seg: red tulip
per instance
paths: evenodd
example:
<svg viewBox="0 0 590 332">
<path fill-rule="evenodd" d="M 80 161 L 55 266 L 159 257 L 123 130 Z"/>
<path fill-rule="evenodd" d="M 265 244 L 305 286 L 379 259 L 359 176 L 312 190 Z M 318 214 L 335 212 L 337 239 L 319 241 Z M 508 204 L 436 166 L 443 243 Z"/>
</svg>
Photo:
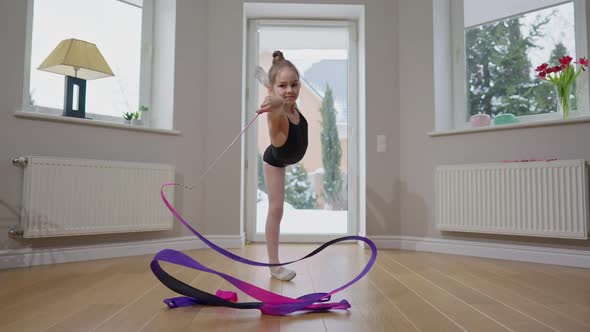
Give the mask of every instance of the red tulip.
<svg viewBox="0 0 590 332">
<path fill-rule="evenodd" d="M 536 68 L 536 71 L 540 72 L 545 71 L 548 66 L 548 63 L 544 63 L 542 64 Z"/>
<path fill-rule="evenodd" d="M 564 66 L 568 66 L 571 62 L 573 59 L 572 57 L 568 56 L 563 56 L 563 57 L 559 59 L 560 63 Z"/>
<path fill-rule="evenodd" d="M 582 56 L 576 63 L 580 65 L 580 69 L 573 68 L 571 64 L 573 59 L 570 55 L 564 55 L 559 60 L 559 64 L 555 66 L 550 66 L 546 63 L 543 63 L 535 69 L 539 78 L 550 82 L 558 86 L 571 85 L 577 79 L 581 72 L 586 70 L 589 65 L 589 60 Z"/>
</svg>

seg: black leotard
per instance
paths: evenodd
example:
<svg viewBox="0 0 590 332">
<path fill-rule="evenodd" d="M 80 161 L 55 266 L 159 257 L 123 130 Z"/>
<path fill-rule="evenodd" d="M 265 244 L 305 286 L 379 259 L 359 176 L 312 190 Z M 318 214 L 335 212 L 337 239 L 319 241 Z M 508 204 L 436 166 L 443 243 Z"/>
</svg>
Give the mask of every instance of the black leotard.
<svg viewBox="0 0 590 332">
<path fill-rule="evenodd" d="M 289 126 L 287 141 L 281 147 L 276 147 L 270 144 L 265 151 L 263 156 L 263 160 L 270 165 L 277 167 L 284 167 L 299 162 L 305 155 L 308 145 L 308 123 L 301 113 L 297 110 L 299 114 L 300 118 L 299 124 L 295 125 L 288 118 Z"/>
</svg>

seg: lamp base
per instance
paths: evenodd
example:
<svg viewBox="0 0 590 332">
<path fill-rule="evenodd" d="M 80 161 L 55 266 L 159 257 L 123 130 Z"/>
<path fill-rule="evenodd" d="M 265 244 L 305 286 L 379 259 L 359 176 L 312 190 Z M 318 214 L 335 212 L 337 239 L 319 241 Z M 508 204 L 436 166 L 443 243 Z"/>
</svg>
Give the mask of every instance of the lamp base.
<svg viewBox="0 0 590 332">
<path fill-rule="evenodd" d="M 85 107 L 86 85 L 86 80 L 79 78 L 68 76 L 65 77 L 64 98 L 64 108 L 63 115 L 70 117 L 85 118 Z"/>
</svg>

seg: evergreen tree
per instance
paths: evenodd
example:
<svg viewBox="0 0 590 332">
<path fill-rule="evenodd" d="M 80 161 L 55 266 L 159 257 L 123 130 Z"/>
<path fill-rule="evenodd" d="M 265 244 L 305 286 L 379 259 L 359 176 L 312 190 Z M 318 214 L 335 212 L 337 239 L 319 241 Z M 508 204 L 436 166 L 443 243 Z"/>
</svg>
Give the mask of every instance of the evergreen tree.
<svg viewBox="0 0 590 332">
<path fill-rule="evenodd" d="M 289 167 L 288 171 L 286 172 L 285 187 L 285 201 L 298 209 L 312 209 L 316 208 L 316 196 L 314 191 L 308 178 L 308 175 L 303 165 L 296 164 Z"/>
<path fill-rule="evenodd" d="M 322 149 L 322 158 L 324 170 L 323 187 L 323 191 L 325 202 L 334 208 L 342 204 L 341 199 L 343 186 L 342 175 L 340 170 L 341 156 L 341 148 L 337 130 L 336 117 L 336 109 L 335 111 L 332 89 L 327 85 L 321 107 L 322 125 L 321 137 Z"/>
<path fill-rule="evenodd" d="M 530 30 L 526 36 L 521 32 L 522 25 L 518 16 L 468 29 L 465 34 L 466 50 L 468 113 L 467 117 L 480 112 L 495 115 L 499 113 L 511 113 L 518 116 L 532 113 L 533 89 L 538 86 L 531 78 L 532 67 L 527 55 L 528 49 L 535 47 L 536 38 L 542 36 L 541 27 L 547 23 L 549 18 L 541 18 L 531 25 Z"/>
</svg>

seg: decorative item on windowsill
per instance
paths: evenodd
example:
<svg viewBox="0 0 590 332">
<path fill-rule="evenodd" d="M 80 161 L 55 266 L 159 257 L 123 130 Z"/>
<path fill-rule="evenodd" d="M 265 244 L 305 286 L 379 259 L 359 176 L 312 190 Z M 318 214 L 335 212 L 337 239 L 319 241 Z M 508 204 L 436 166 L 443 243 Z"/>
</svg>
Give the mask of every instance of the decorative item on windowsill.
<svg viewBox="0 0 590 332">
<path fill-rule="evenodd" d="M 578 77 L 585 68 L 588 67 L 588 59 L 582 57 L 576 63 L 580 65 L 577 71 L 571 63 L 573 59 L 572 57 L 566 55 L 559 59 L 560 65 L 549 67 L 549 63 L 544 63 L 536 68 L 539 78 L 540 78 L 553 84 L 557 95 L 557 110 L 565 119 L 569 118 L 570 112 L 570 100 L 572 87 Z"/>
<path fill-rule="evenodd" d="M 148 107 L 144 105 L 140 105 L 137 112 L 132 113 L 133 117 L 131 121 L 131 124 L 136 125 L 144 125 L 144 112 L 146 112 L 150 109 Z"/>
<path fill-rule="evenodd" d="M 494 117 L 494 125 L 501 125 L 518 123 L 518 120 L 514 114 L 508 113 L 500 113 Z"/>
<path fill-rule="evenodd" d="M 85 118 L 86 80 L 90 80 L 112 76 L 115 76 L 95 44 L 76 39 L 67 39 L 60 42 L 38 68 L 40 70 L 65 75 L 64 100 L 64 108 L 63 115 L 72 117 Z"/>
<path fill-rule="evenodd" d="M 125 123 L 127 124 L 131 124 L 131 120 L 134 118 L 134 114 L 136 113 L 127 112 L 125 113 L 123 113 L 123 118 L 125 119 Z"/>
<path fill-rule="evenodd" d="M 471 116 L 470 119 L 470 126 L 475 128 L 476 127 L 482 127 L 489 126 L 491 121 L 490 120 L 490 116 L 487 114 L 483 113 L 479 113 Z"/>
</svg>

